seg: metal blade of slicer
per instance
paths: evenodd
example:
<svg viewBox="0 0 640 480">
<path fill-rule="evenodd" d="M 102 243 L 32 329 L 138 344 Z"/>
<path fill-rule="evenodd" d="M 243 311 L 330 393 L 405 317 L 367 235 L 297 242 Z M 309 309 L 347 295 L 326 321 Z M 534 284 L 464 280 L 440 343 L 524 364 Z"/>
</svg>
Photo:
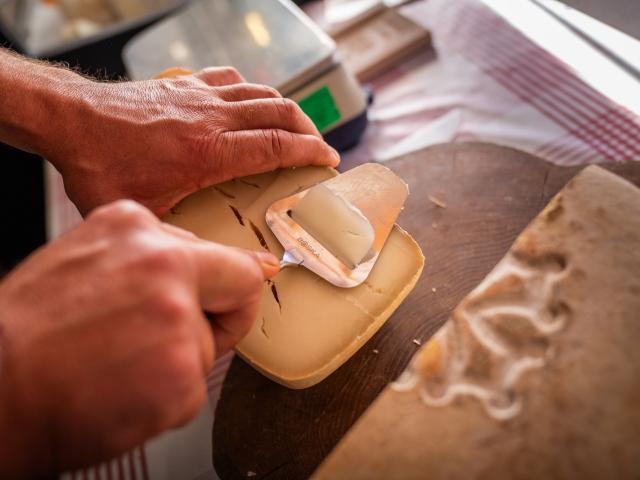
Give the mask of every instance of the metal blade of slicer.
<svg viewBox="0 0 640 480">
<path fill-rule="evenodd" d="M 369 251 L 357 265 L 350 265 L 333 253 L 292 218 L 291 212 L 313 187 L 277 201 L 268 208 L 266 214 L 266 223 L 285 249 L 280 267 L 303 266 L 336 286 L 346 288 L 354 287 L 364 282 L 373 268 L 401 210 L 409 192 L 406 183 L 386 167 L 375 163 L 367 163 L 321 183 L 325 187 L 356 209 L 367 219 L 373 230 L 373 240 Z"/>
</svg>

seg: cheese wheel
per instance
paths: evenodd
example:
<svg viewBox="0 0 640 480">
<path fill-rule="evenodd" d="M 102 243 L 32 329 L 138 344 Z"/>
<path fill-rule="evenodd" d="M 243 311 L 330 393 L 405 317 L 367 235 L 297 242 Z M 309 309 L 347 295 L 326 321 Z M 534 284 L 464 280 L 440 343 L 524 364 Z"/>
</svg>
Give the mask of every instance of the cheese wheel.
<svg viewBox="0 0 640 480">
<path fill-rule="evenodd" d="M 283 269 L 272 281 L 265 283 L 260 312 L 252 329 L 235 350 L 257 370 L 277 382 L 291 388 L 304 388 L 318 383 L 345 362 L 382 326 L 412 289 L 420 276 L 424 263 L 422 252 L 414 240 L 399 227 L 394 226 L 367 280 L 357 287 L 345 289 L 334 286 L 303 267 Z M 164 217 L 165 221 L 186 229 L 206 240 L 256 250 L 267 250 L 280 258 L 283 253 L 282 247 L 265 223 L 265 211 L 275 201 L 306 189 L 337 175 L 333 169 L 318 167 L 293 168 L 238 179 L 205 189 L 185 199 Z"/>
</svg>

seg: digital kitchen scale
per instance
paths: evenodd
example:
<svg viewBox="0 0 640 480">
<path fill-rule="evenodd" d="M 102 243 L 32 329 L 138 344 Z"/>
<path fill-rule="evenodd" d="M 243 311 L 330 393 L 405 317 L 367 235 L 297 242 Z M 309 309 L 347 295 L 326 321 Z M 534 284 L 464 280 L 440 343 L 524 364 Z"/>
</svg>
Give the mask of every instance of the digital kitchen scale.
<svg viewBox="0 0 640 480">
<path fill-rule="evenodd" d="M 346 70 L 339 60 L 334 41 L 318 27 L 290 0 L 196 0 L 187 7 L 133 37 L 124 48 L 123 61 L 131 78 L 147 79 L 170 67 L 180 67 L 194 71 L 210 66 L 233 66 L 250 82 L 270 85 L 298 103 L 314 122 L 327 141 L 339 150 L 355 145 L 365 129 L 367 122 L 368 95 L 351 73 Z"/>
</svg>

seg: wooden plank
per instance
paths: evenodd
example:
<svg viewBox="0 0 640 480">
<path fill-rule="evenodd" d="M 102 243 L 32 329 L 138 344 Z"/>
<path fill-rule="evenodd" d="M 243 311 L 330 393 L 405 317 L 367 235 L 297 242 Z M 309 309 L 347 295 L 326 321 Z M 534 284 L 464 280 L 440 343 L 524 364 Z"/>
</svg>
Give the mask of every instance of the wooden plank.
<svg viewBox="0 0 640 480">
<path fill-rule="evenodd" d="M 431 35 L 429 31 L 412 20 L 402 15 L 396 9 L 386 9 L 370 18 L 366 19 L 344 32 L 339 34 L 334 37 L 343 63 L 356 77 L 361 82 L 366 82 L 371 80 L 381 73 L 411 56 L 431 47 Z"/>
<path fill-rule="evenodd" d="M 213 457 L 216 470 L 222 479 L 246 478 L 249 472 L 256 473 L 255 478 L 307 478 L 389 381 L 395 379 L 419 347 L 413 340 L 423 343 L 434 333 L 461 299 L 477 285 L 506 252 L 515 238 L 556 193 L 582 167 L 562 168 L 517 150 L 485 144 L 466 143 L 437 146 L 391 161 L 386 164 L 409 183 L 411 194 L 398 223 L 415 237 L 421 246 L 427 259 L 423 275 L 414 291 L 375 336 L 341 368 L 320 384 L 305 390 L 294 391 L 278 385 L 259 374 L 238 358 L 234 359 L 224 383 L 213 432 Z M 640 163 L 615 164 L 607 168 L 640 185 Z"/>
</svg>

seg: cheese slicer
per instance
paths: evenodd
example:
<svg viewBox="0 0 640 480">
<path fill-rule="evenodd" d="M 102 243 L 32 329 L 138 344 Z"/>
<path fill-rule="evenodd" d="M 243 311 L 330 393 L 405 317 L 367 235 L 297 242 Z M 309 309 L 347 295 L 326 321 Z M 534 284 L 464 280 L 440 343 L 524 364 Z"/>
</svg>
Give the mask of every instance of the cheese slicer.
<svg viewBox="0 0 640 480">
<path fill-rule="evenodd" d="M 368 163 L 275 202 L 266 210 L 266 223 L 285 249 L 280 268 L 299 266 L 307 268 L 334 285 L 345 288 L 354 287 L 364 282 L 373 268 L 409 193 L 407 184 L 389 169 L 377 163 Z"/>
</svg>

